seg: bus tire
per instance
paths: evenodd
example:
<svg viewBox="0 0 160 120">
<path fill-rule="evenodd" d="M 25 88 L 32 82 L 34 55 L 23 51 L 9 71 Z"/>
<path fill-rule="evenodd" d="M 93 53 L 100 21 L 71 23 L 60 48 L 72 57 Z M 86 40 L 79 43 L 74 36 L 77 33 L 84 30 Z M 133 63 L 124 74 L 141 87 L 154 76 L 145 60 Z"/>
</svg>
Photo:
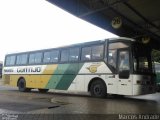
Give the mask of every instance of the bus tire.
<svg viewBox="0 0 160 120">
<path fill-rule="evenodd" d="M 92 82 L 90 88 L 90 90 L 91 96 L 95 97 L 102 98 L 106 97 L 107 93 L 107 89 L 105 83 L 101 80 L 96 80 Z"/>
<path fill-rule="evenodd" d="M 45 93 L 49 91 L 49 89 L 38 89 L 40 93 Z"/>
<path fill-rule="evenodd" d="M 30 88 L 26 88 L 26 82 L 22 77 L 18 82 L 18 87 L 20 92 L 28 92 L 32 90 Z"/>
</svg>

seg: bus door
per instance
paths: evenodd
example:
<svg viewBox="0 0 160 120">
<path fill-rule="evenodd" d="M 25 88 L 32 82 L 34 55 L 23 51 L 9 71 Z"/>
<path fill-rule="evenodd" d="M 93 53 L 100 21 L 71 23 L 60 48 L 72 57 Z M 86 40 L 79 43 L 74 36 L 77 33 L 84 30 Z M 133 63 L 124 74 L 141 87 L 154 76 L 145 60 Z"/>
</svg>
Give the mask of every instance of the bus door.
<svg viewBox="0 0 160 120">
<path fill-rule="evenodd" d="M 132 95 L 132 76 L 130 74 L 130 56 L 129 49 L 125 49 L 127 48 L 123 49 L 118 49 L 117 53 L 118 51 L 118 92 L 117 92 L 118 94 L 127 95 Z"/>
</svg>

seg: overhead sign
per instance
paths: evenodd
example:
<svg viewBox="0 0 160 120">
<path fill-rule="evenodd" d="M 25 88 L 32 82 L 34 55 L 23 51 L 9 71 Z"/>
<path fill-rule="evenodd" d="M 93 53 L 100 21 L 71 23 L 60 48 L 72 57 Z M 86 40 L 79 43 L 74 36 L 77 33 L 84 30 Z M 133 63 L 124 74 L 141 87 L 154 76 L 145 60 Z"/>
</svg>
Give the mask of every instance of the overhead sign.
<svg viewBox="0 0 160 120">
<path fill-rule="evenodd" d="M 145 44 L 149 43 L 150 41 L 150 37 L 148 36 L 144 36 L 146 37 L 142 37 L 142 43 Z"/>
<path fill-rule="evenodd" d="M 113 17 L 112 23 L 112 27 L 116 29 L 120 28 L 122 25 L 122 21 L 121 17 L 115 17 L 114 19 Z"/>
</svg>

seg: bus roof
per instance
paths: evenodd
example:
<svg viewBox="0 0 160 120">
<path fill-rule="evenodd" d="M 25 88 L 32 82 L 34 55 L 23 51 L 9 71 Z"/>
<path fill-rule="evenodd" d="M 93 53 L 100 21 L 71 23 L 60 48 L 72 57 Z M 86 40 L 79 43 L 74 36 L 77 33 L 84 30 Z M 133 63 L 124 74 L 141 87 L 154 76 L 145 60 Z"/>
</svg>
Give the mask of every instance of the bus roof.
<svg viewBox="0 0 160 120">
<path fill-rule="evenodd" d="M 102 40 L 98 40 L 86 42 L 79 43 L 68 45 L 58 47 L 52 48 L 43 49 L 30 51 L 20 52 L 6 54 L 7 57 L 7 55 L 18 54 L 26 53 L 33 52 L 44 51 L 47 50 L 45 51 L 49 50 L 56 49 L 54 50 L 59 49 L 64 49 L 69 47 L 73 47 L 86 46 L 93 45 L 102 44 L 107 40 L 109 40 L 114 41 L 115 39 L 115 41 L 118 40 L 135 41 L 135 40 L 130 38 L 124 37 L 118 37 L 114 38 L 110 38 Z"/>
</svg>

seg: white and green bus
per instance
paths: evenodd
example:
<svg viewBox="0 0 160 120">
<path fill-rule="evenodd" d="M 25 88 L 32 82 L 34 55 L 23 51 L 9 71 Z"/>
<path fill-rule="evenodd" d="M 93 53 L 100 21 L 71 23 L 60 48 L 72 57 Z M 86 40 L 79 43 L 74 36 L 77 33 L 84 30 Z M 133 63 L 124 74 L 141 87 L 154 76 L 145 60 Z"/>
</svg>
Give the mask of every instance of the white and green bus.
<svg viewBox="0 0 160 120">
<path fill-rule="evenodd" d="M 127 95 L 137 95 L 154 93 L 156 88 L 154 72 L 152 65 L 151 52 L 152 50 L 147 46 L 137 42 L 133 39 L 122 37 L 116 38 L 82 43 L 56 48 L 25 52 L 20 53 L 8 54 L 5 56 L 5 60 L 3 72 L 4 73 L 3 78 L 6 84 L 18 87 L 21 92 L 29 91 L 32 89 L 37 89 L 41 92 L 46 92 L 50 89 L 66 90 L 71 91 L 90 92 L 91 96 L 99 97 L 103 97 L 108 94 Z"/>
</svg>

